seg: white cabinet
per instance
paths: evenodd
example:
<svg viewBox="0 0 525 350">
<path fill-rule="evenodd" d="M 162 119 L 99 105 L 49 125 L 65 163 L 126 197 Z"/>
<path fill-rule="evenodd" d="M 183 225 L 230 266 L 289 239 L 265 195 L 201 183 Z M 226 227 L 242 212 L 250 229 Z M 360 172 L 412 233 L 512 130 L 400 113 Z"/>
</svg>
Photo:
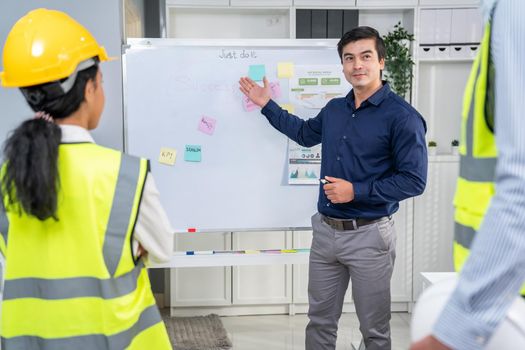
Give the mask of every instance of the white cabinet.
<svg viewBox="0 0 525 350">
<path fill-rule="evenodd" d="M 472 61 L 446 61 L 436 61 L 420 62 L 418 71 L 417 102 L 416 107 L 426 121 L 428 130 L 427 133 L 427 140 L 432 140 L 437 142 L 437 154 L 451 154 L 451 140 L 460 140 L 460 128 L 462 108 L 462 98 L 464 90 L 470 71 Z"/>
<path fill-rule="evenodd" d="M 293 303 L 301 303 L 308 304 L 308 264 L 293 264 Z M 301 249 L 302 248 L 310 248 L 312 239 L 312 231 L 293 231 L 293 248 Z"/>
<path fill-rule="evenodd" d="M 191 7 L 200 6 L 229 6 L 229 4 L 230 0 L 166 0 L 166 4 L 168 7 L 171 6 L 193 6 Z"/>
<path fill-rule="evenodd" d="M 325 0 L 321 1 L 317 0 L 294 0 L 294 6 L 303 6 L 301 7 L 308 6 L 318 8 L 324 8 L 337 7 L 344 8 L 355 7 L 356 3 L 356 0 Z"/>
<path fill-rule="evenodd" d="M 189 7 L 208 6 L 219 6 L 226 7 L 230 6 L 249 7 L 257 7 L 261 8 L 265 7 L 288 6 L 292 6 L 294 0 L 263 0 L 265 1 L 257 0 L 166 0 L 166 6 L 185 6 Z"/>
<path fill-rule="evenodd" d="M 429 162 L 427 185 L 424 194 L 414 199 L 414 253 L 413 262 L 414 268 L 413 272 L 414 280 L 413 287 L 414 301 L 416 301 L 421 291 L 422 282 L 420 272 L 442 272 L 453 271 L 452 248 L 454 225 L 454 215 L 453 200 L 457 177 L 459 172 L 459 156 L 433 156 Z"/>
<path fill-rule="evenodd" d="M 457 9 L 452 9 L 451 24 L 451 36 L 450 41 L 452 44 L 457 43 L 480 43 L 482 38 L 483 30 L 483 21 L 481 11 L 475 8 L 459 8 Z"/>
<path fill-rule="evenodd" d="M 241 8 L 237 7 L 217 8 L 197 8 L 169 7 L 167 12 L 168 16 L 168 37 L 173 38 L 212 39 L 227 39 L 232 38 L 237 39 L 241 38 L 250 39 L 273 39 L 275 38 L 282 39 L 290 37 L 290 19 L 289 10 L 284 8 Z"/>
<path fill-rule="evenodd" d="M 246 7 L 269 7 L 288 6 L 292 6 L 292 0 L 263 0 L 265 1 L 257 0 L 230 0 L 230 4 L 233 8 L 233 6 Z"/>
<path fill-rule="evenodd" d="M 368 7 L 366 6 L 375 7 L 386 7 L 384 8 L 393 7 L 413 7 L 417 5 L 418 4 L 418 0 L 356 0 L 356 5 L 359 7 Z"/>
<path fill-rule="evenodd" d="M 193 267 L 191 268 L 176 268 L 170 270 L 170 280 L 171 298 L 170 303 L 172 307 L 195 306 L 208 306 L 231 305 L 231 267 Z M 175 235 L 175 249 L 178 251 L 197 250 L 231 250 L 231 233 L 203 233 L 201 234 L 179 234 Z"/>
<path fill-rule="evenodd" d="M 478 0 L 419 0 L 419 5 L 423 6 L 427 5 L 438 6 L 453 6 L 470 5 L 468 6 L 475 5 L 479 5 L 480 1 Z"/>
<path fill-rule="evenodd" d="M 233 305 L 287 304 L 292 302 L 292 293 L 291 278 L 292 268 L 291 264 L 277 265 L 257 266 L 239 266 L 233 267 Z M 283 249 L 291 246 L 291 233 L 280 231 L 265 231 L 261 232 L 254 232 L 234 233 L 233 246 L 233 250 L 268 249 Z"/>
<path fill-rule="evenodd" d="M 410 302 L 412 299 L 412 240 L 413 204 L 413 199 L 408 199 L 399 203 L 399 210 L 393 216 L 397 238 L 396 247 L 396 257 L 393 274 L 391 281 L 391 302 Z"/>
</svg>

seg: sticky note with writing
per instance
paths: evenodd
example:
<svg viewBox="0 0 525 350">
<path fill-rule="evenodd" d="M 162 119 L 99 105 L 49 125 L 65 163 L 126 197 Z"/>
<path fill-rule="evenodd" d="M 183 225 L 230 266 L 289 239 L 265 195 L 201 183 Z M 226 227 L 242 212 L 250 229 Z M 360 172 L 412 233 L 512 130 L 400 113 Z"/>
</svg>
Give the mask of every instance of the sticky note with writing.
<svg viewBox="0 0 525 350">
<path fill-rule="evenodd" d="M 245 110 L 249 112 L 254 110 L 258 108 L 258 106 L 254 103 L 246 96 L 243 95 L 243 106 Z"/>
<path fill-rule="evenodd" d="M 193 162 L 200 162 L 201 160 L 201 146 L 199 145 L 186 145 L 185 148 L 184 160 L 186 161 Z"/>
<path fill-rule="evenodd" d="M 270 82 L 270 86 L 271 96 L 272 99 L 277 99 L 281 97 L 281 89 L 280 84 L 277 80 L 277 82 Z"/>
<path fill-rule="evenodd" d="M 210 117 L 204 116 L 202 116 L 199 123 L 198 130 L 206 134 L 211 135 L 214 133 L 215 128 L 216 124 L 216 120 Z"/>
<path fill-rule="evenodd" d="M 265 65 L 250 65 L 249 70 L 249 76 L 252 80 L 257 81 L 262 81 L 264 76 L 265 76 Z"/>
<path fill-rule="evenodd" d="M 290 78 L 294 76 L 294 64 L 291 62 L 281 62 L 279 63 L 278 64 L 278 78 Z"/>
<path fill-rule="evenodd" d="M 162 148 L 161 148 L 158 161 L 163 164 L 170 165 L 174 165 L 176 160 L 176 150 L 174 149 L 164 147 Z"/>
</svg>

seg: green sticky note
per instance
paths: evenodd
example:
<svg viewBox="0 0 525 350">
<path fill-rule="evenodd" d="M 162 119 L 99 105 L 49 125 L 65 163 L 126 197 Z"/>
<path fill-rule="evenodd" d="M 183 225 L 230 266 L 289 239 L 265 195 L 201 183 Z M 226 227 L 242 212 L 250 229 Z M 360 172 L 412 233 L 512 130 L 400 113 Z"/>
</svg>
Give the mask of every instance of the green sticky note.
<svg viewBox="0 0 525 350">
<path fill-rule="evenodd" d="M 263 77 L 265 76 L 265 65 L 250 65 L 249 70 L 249 76 L 252 80 L 257 81 L 263 81 Z"/>
<path fill-rule="evenodd" d="M 200 162 L 201 160 L 201 146 L 199 145 L 186 145 L 185 148 L 184 159 L 185 161 L 194 162 Z"/>
</svg>

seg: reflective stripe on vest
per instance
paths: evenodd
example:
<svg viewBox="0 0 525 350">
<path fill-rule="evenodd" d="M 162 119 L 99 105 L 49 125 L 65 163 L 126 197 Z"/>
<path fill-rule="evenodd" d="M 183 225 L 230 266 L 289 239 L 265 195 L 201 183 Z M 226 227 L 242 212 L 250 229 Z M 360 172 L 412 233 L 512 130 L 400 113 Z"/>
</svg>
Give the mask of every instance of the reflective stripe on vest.
<svg viewBox="0 0 525 350">
<path fill-rule="evenodd" d="M 475 232 L 475 230 L 470 227 L 467 227 L 456 223 L 455 226 L 455 241 L 463 247 L 470 247 L 474 238 Z"/>
<path fill-rule="evenodd" d="M 114 276 L 119 261 L 126 236 L 126 233 L 133 207 L 133 202 L 140 172 L 140 159 L 122 153 L 122 158 L 113 202 L 105 236 L 103 252 L 106 265 L 111 276 Z"/>
<path fill-rule="evenodd" d="M 78 336 L 61 339 L 50 339 L 33 336 L 20 336 L 7 339 L 1 337 L 1 349 L 22 349 L 26 350 L 61 349 L 88 350 L 104 349 L 111 350 L 120 350 L 125 349 L 136 335 L 153 326 L 159 322 L 160 316 L 156 304 L 145 309 L 141 314 L 137 322 L 133 326 L 122 332 L 109 336 L 99 334 Z"/>
<path fill-rule="evenodd" d="M 128 273 L 116 278 L 104 279 L 99 279 L 91 277 L 86 277 L 59 279 L 23 278 L 6 281 L 6 286 L 3 298 L 5 300 L 11 300 L 21 298 L 36 298 L 48 300 L 56 300 L 85 297 L 95 297 L 105 299 L 112 299 L 126 295 L 134 291 L 137 285 L 137 279 L 144 265 L 140 260 L 136 267 Z"/>
</svg>

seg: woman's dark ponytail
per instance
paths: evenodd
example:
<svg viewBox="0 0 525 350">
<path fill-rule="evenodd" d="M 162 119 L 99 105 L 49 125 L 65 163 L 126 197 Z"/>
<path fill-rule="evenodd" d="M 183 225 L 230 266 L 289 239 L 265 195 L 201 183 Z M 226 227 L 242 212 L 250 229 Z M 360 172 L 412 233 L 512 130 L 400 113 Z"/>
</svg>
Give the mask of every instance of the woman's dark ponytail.
<svg viewBox="0 0 525 350">
<path fill-rule="evenodd" d="M 2 179 L 3 191 L 8 197 L 8 208 L 19 203 L 23 211 L 42 220 L 52 217 L 56 220 L 57 196 L 59 182 L 57 165 L 58 155 L 58 149 L 61 139 L 61 128 L 53 122 L 49 122 L 42 119 L 32 119 L 23 122 L 10 136 L 6 142 L 4 149 L 4 157 L 7 162 L 5 172 Z"/>
<path fill-rule="evenodd" d="M 24 121 L 7 139 L 4 146 L 4 156 L 5 166 L 1 179 L 2 191 L 7 197 L 7 210 L 16 209 L 19 213 L 24 212 L 41 220 L 52 218 L 59 220 L 56 214 L 57 208 L 57 198 L 59 186 L 58 161 L 58 153 L 61 140 L 61 128 L 52 121 L 48 121 L 42 118 L 37 118 Z M 56 98 L 48 98 L 49 84 L 45 84 L 21 89 L 28 103 L 35 112 L 40 111 L 47 113 L 55 119 L 66 118 L 79 108 L 84 99 L 85 86 L 90 79 L 95 82 L 99 64 L 78 72 L 74 85 L 70 91 Z"/>
</svg>

